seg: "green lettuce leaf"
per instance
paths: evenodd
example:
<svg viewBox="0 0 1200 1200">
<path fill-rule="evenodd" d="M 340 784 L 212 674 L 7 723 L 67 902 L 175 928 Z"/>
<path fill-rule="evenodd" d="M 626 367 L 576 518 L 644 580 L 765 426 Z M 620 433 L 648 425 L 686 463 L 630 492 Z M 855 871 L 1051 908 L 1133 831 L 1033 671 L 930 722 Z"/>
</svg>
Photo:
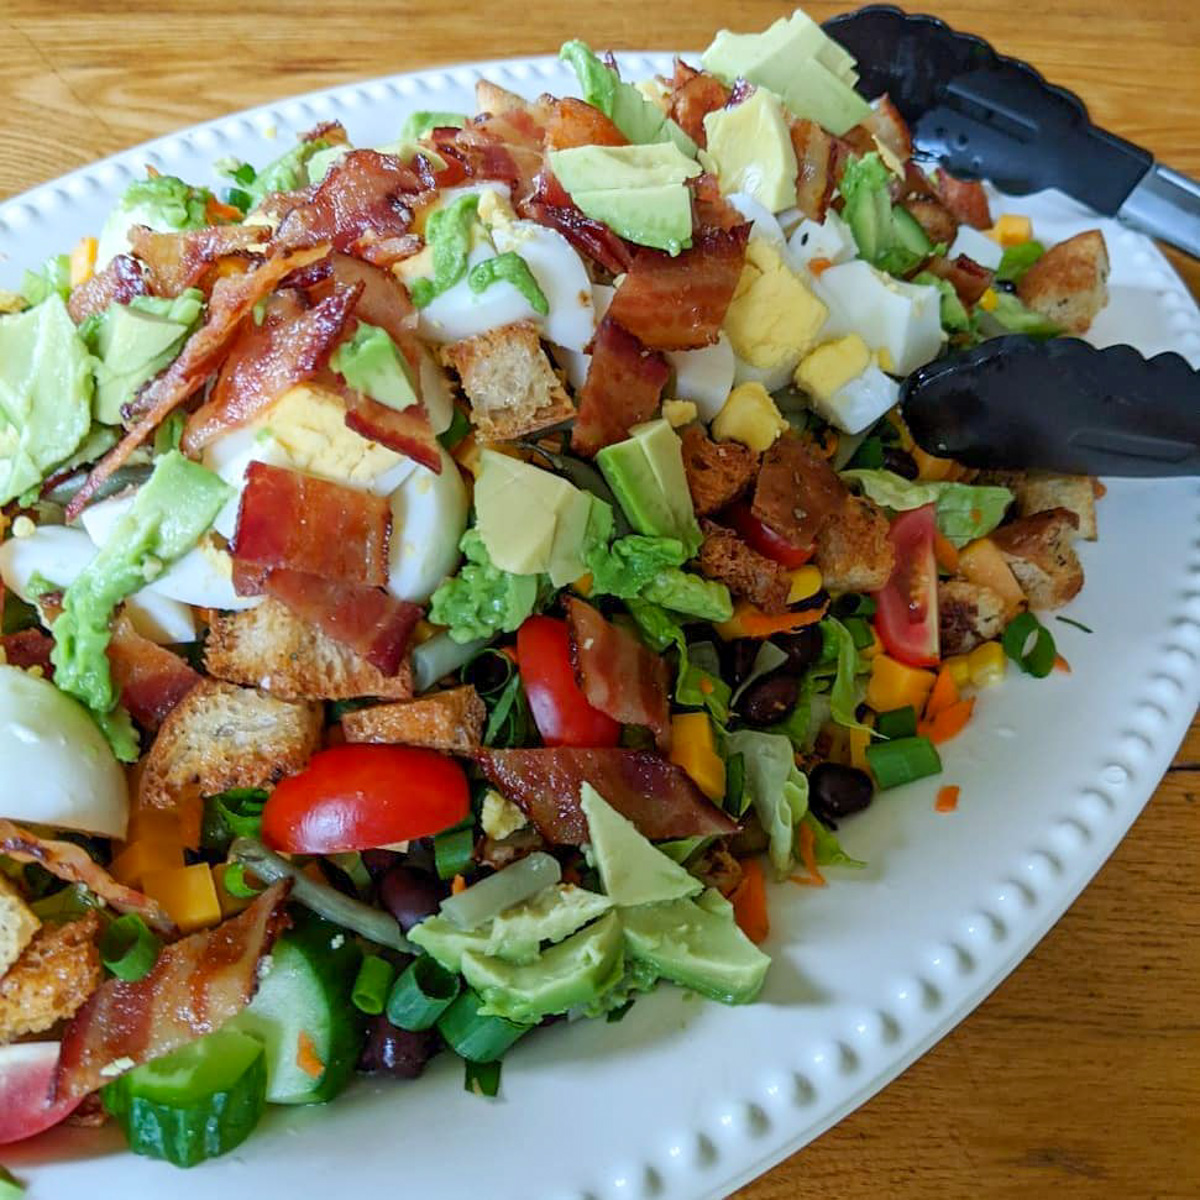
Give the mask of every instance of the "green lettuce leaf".
<svg viewBox="0 0 1200 1200">
<path fill-rule="evenodd" d="M 66 302 L 70 292 L 70 265 L 69 256 L 64 253 L 48 258 L 39 271 L 25 270 L 19 292 L 31 306 L 39 304 L 51 295 L 57 295 Z"/>
<path fill-rule="evenodd" d="M 1031 240 L 1005 249 L 995 275 L 997 281 L 1017 284 L 1027 272 L 1045 253 L 1045 247 L 1039 242 Z"/>
<path fill-rule="evenodd" d="M 726 747 L 728 755 L 739 754 L 743 756 L 746 784 L 754 809 L 769 840 L 768 856 L 778 876 L 784 877 L 793 866 L 795 833 L 808 808 L 808 780 L 795 766 L 793 743 L 783 735 L 753 730 L 739 730 L 727 736 Z"/>
<path fill-rule="evenodd" d="M 513 632 L 535 610 L 543 587 L 540 576 L 510 574 L 493 565 L 478 529 L 470 528 L 463 535 L 459 546 L 468 561 L 456 575 L 442 584 L 433 594 L 429 619 L 436 624 L 446 626 L 453 642 L 462 643 L 490 637 L 499 632 Z"/>
<path fill-rule="evenodd" d="M 626 603 L 644 640 L 655 652 L 662 653 L 674 646 L 680 654 L 674 699 L 681 705 L 693 708 L 706 708 L 722 726 L 728 722 L 731 690 L 719 674 L 714 647 L 710 656 L 702 649 L 708 643 L 699 643 L 694 649 L 688 646 L 682 627 L 673 615 L 658 605 L 632 597 Z M 696 655 L 696 663 L 691 662 L 693 651 Z"/>
<path fill-rule="evenodd" d="M 812 830 L 814 837 L 814 856 L 818 866 L 844 866 L 861 870 L 867 866 L 866 862 L 852 857 L 844 851 L 836 835 L 821 822 L 810 811 L 805 813 L 802 822 Z"/>
<path fill-rule="evenodd" d="M 686 616 L 715 623 L 727 621 L 732 617 L 733 609 L 730 593 L 725 585 L 676 568 L 669 568 L 661 571 L 641 592 L 642 598 Z"/>
<path fill-rule="evenodd" d="M 989 312 L 983 312 L 980 319 L 985 330 L 989 324 L 1002 333 L 1026 334 L 1035 338 L 1049 338 L 1061 335 L 1063 330 L 1041 314 L 1026 307 L 1015 294 L 998 290 L 996 307 Z"/>
<path fill-rule="evenodd" d="M 836 666 L 832 687 L 829 694 L 831 718 L 838 724 L 850 729 L 869 729 L 855 716 L 860 698 L 857 678 L 860 667 L 860 658 L 851 633 L 840 621 L 833 617 L 826 617 L 821 621 L 820 626 L 825 643 L 823 658 L 827 655 L 833 658 Z"/>
</svg>

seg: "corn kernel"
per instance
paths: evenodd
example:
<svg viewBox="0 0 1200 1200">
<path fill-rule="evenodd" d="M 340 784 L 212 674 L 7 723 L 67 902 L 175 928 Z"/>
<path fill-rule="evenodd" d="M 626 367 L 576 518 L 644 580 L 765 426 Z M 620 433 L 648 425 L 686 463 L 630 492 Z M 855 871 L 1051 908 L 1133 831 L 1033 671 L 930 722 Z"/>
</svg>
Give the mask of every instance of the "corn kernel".
<svg viewBox="0 0 1200 1200">
<path fill-rule="evenodd" d="M 993 312 L 998 306 L 998 296 L 996 292 L 993 288 L 989 287 L 983 293 L 978 302 L 979 307 L 987 312 Z"/>
<path fill-rule="evenodd" d="M 1007 660 L 1000 642 L 990 641 L 977 647 L 969 653 L 967 657 L 971 683 L 977 687 L 988 687 L 1000 683 L 1005 677 L 1007 666 Z"/>
<path fill-rule="evenodd" d="M 819 568 L 812 565 L 805 565 L 791 571 L 791 586 L 788 599 L 788 605 L 794 605 L 815 595 L 822 588 L 822 577 Z"/>
<path fill-rule="evenodd" d="M 998 218 L 994 227 L 988 234 L 1004 248 L 1028 242 L 1032 237 L 1032 223 L 1029 217 L 1017 214 L 1003 214 Z"/>
<path fill-rule="evenodd" d="M 950 676 L 956 687 L 960 690 L 970 684 L 970 672 L 967 654 L 960 654 L 947 657 L 942 664 L 950 672 Z"/>
</svg>

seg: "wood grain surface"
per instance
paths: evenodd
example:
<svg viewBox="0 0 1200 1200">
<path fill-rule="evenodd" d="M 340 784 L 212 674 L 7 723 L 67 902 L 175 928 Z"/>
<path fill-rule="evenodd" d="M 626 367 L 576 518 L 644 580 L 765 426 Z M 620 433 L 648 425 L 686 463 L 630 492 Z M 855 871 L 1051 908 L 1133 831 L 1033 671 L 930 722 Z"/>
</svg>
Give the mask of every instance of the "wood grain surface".
<svg viewBox="0 0 1200 1200">
<path fill-rule="evenodd" d="M 935 1197 L 1200 1197 L 1200 729 L 1195 725 L 1158 792 L 1118 851 L 1059 924 L 981 1008 L 884 1092 L 823 1137 L 737 1194 L 740 1200 L 781 1200 L 799 1196 L 902 1200 Z M 92 0 L 3 0 L 0 4 L 0 198 L 129 145 L 237 109 L 336 83 L 440 63 L 555 51 L 568 36 L 581 36 L 598 48 L 700 48 L 720 25 L 759 29 L 792 7 L 766 0 L 697 0 L 669 6 L 629 0 L 583 5 L 554 0 L 508 8 L 427 0 L 284 0 L 267 6 L 239 0 Z M 977 32 L 1083 96 L 1097 122 L 1152 150 L 1161 161 L 1200 178 L 1200 4 L 1195 0 L 1044 0 L 1038 6 L 982 0 L 946 0 L 930 7 L 957 28 Z M 1174 257 L 1195 293 L 1200 294 L 1200 263 Z M 809 13 L 822 19 L 845 6 L 812 2 Z"/>
</svg>

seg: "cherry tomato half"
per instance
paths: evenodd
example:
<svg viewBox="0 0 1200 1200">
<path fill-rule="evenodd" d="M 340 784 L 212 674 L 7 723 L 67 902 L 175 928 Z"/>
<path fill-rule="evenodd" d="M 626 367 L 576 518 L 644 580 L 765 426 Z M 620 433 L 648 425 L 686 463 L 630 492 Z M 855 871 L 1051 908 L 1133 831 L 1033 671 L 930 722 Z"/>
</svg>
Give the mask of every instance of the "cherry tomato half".
<svg viewBox="0 0 1200 1200">
<path fill-rule="evenodd" d="M 929 666 L 939 662 L 939 616 L 934 538 L 936 526 L 934 505 L 926 506 L 899 514 L 890 527 L 889 538 L 895 551 L 896 564 L 887 585 L 876 594 L 877 608 L 875 624 L 887 654 L 911 666 Z"/>
<path fill-rule="evenodd" d="M 59 1056 L 60 1047 L 58 1042 L 28 1042 L 0 1047 L 0 1146 L 33 1136 L 60 1122 L 82 1102 L 83 1096 L 73 1100 L 52 1102 L 48 1099 Z"/>
<path fill-rule="evenodd" d="M 523 623 L 517 633 L 517 650 L 520 675 L 536 725 L 546 746 L 607 747 L 617 745 L 620 734 L 620 724 L 589 704 L 576 680 L 571 660 L 568 630 L 564 621 L 542 616 L 532 616 Z"/>
<path fill-rule="evenodd" d="M 727 514 L 734 527 L 748 545 L 759 553 L 789 569 L 799 568 L 810 560 L 814 551 L 813 547 L 798 547 L 787 541 L 754 515 L 749 505 L 740 502 L 727 510 Z"/>
<path fill-rule="evenodd" d="M 281 781 L 267 801 L 262 814 L 262 836 L 269 847 L 289 853 L 325 854 L 370 849 L 436 834 L 462 820 L 469 813 L 469 789 L 464 771 L 454 760 L 428 749 L 370 744 L 348 744 L 317 752 L 302 771 Z"/>
</svg>

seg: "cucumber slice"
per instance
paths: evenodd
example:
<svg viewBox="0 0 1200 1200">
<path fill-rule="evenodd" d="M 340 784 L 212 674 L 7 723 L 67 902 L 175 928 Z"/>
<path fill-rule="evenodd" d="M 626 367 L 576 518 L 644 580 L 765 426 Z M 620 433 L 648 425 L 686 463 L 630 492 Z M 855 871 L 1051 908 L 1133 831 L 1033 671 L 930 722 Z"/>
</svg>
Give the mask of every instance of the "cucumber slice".
<svg viewBox="0 0 1200 1200">
<path fill-rule="evenodd" d="M 352 990 L 362 955 L 353 937 L 337 926 L 302 910 L 291 909 L 295 925 L 274 943 L 270 967 L 250 1005 L 234 1019 L 232 1026 L 259 1039 L 266 1047 L 267 1101 L 276 1104 L 324 1103 L 340 1092 L 352 1076 L 365 1034 L 365 1020 L 351 1001 Z"/>
<path fill-rule="evenodd" d="M 185 1168 L 233 1150 L 256 1126 L 265 1108 L 267 1075 L 263 1044 L 246 1034 L 224 1028 L 130 1071 L 102 1088 L 102 1102 L 121 1127 L 134 1153 L 167 1161 Z"/>
</svg>

